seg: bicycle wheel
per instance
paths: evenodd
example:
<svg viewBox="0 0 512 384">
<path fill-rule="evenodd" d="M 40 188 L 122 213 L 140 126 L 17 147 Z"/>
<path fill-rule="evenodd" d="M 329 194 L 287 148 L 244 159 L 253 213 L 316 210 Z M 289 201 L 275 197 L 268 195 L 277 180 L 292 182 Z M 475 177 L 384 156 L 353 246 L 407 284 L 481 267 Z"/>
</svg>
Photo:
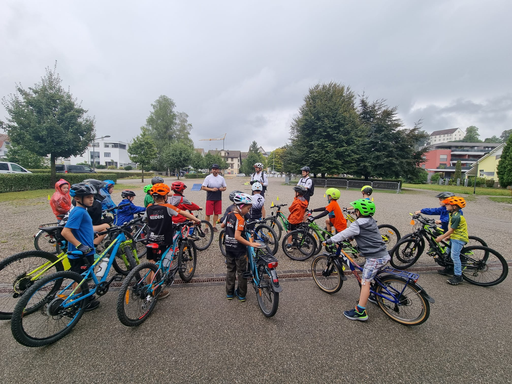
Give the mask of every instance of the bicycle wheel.
<svg viewBox="0 0 512 384">
<path fill-rule="evenodd" d="M 61 305 L 72 293 L 74 285 L 82 281 L 82 276 L 74 272 L 68 271 L 62 271 L 41 279 L 28 290 L 19 301 L 14 310 L 11 322 L 11 328 L 13 336 L 20 344 L 30 347 L 38 347 L 54 343 L 69 333 L 81 318 L 85 308 L 87 299 L 80 300 L 73 306 L 65 308 Z M 73 295 L 74 300 L 89 292 L 88 284 L 81 284 L 82 291 Z M 37 310 L 27 313 L 26 308 L 37 308 Z"/>
<path fill-rule="evenodd" d="M 279 302 L 279 293 L 274 291 L 271 280 L 270 274 L 265 267 L 260 265 L 258 268 L 259 282 L 256 292 L 259 306 L 262 312 L 266 317 L 270 317 L 274 316 L 277 311 Z"/>
<path fill-rule="evenodd" d="M 322 248 L 322 241 L 318 234 L 310 228 L 308 228 L 308 231 L 315 241 L 315 250 L 314 255 L 318 255 Z"/>
<path fill-rule="evenodd" d="M 307 232 L 303 230 L 296 230 L 291 232 L 290 232 L 285 236 L 282 241 L 282 247 L 284 252 L 290 259 L 298 261 L 302 261 L 306 260 L 311 257 L 314 253 L 316 248 L 315 243 L 315 239 Z"/>
<path fill-rule="evenodd" d="M 34 237 L 34 246 L 36 250 L 47 252 L 52 254 L 56 254 L 60 253 L 60 248 L 57 241 L 54 236 L 44 231 L 40 230 Z"/>
<path fill-rule="evenodd" d="M 194 226 L 194 230 L 193 235 L 196 239 L 194 242 L 197 249 L 201 251 L 205 250 L 212 244 L 214 234 L 212 224 L 205 220 L 201 220 L 201 226 Z"/>
<path fill-rule="evenodd" d="M 225 238 L 225 230 L 221 230 L 219 233 L 219 247 L 221 252 L 224 257 L 226 256 L 226 250 L 224 242 Z"/>
<path fill-rule="evenodd" d="M 19 299 L 24 296 L 27 290 L 39 280 L 56 272 L 63 271 L 64 268 L 61 262 L 57 262 L 58 257 L 52 254 L 41 251 L 28 251 L 13 255 L 0 262 L 0 320 L 9 320 Z M 26 312 L 30 312 L 31 308 L 26 308 Z"/>
<path fill-rule="evenodd" d="M 406 269 L 415 264 L 421 255 L 420 251 L 421 247 L 418 240 L 411 238 L 406 238 L 399 241 L 395 247 L 391 257 L 390 263 L 394 268 L 402 270 Z"/>
<path fill-rule="evenodd" d="M 135 243 L 137 253 L 137 257 L 140 259 L 144 257 L 147 253 L 147 249 L 145 244 L 142 241 L 146 239 L 145 224 L 134 224 L 132 228 L 133 228 L 132 232 L 133 238 L 133 240 Z"/>
<path fill-rule="evenodd" d="M 340 271 L 337 264 L 335 263 L 333 258 L 325 255 L 321 255 L 314 258 L 311 267 L 312 276 L 315 282 L 320 289 L 325 292 L 331 294 L 338 292 L 342 288 L 343 282 L 342 277 L 343 271 Z"/>
<path fill-rule="evenodd" d="M 143 323 L 150 315 L 156 304 L 158 297 L 155 293 L 154 287 L 160 282 L 162 273 L 158 269 L 157 265 L 147 262 L 136 266 L 124 280 L 119 293 L 117 303 L 117 315 L 120 322 L 126 326 L 137 326 Z M 160 287 L 156 291 L 160 292 Z"/>
<path fill-rule="evenodd" d="M 179 269 L 178 269 L 181 280 L 185 282 L 190 282 L 195 272 L 197 261 L 197 252 L 194 243 L 185 240 L 180 243 L 178 256 L 179 264 Z"/>
<path fill-rule="evenodd" d="M 254 240 L 262 240 L 269 248 L 273 256 L 278 252 L 279 244 L 277 238 L 277 236 L 273 230 L 269 226 L 265 224 L 260 224 L 255 227 L 254 233 Z"/>
<path fill-rule="evenodd" d="M 504 281 L 508 274 L 508 264 L 501 254 L 491 248 L 480 246 L 471 246 L 469 247 L 464 247 L 461 252 L 462 273 L 463 279 L 474 285 L 483 286 L 491 286 L 496 285 Z"/>
<path fill-rule="evenodd" d="M 383 240 L 386 244 L 387 251 L 391 251 L 396 244 L 397 244 L 401 237 L 399 232 L 394 226 L 387 224 L 381 224 L 383 225 L 378 225 L 379 230 Z"/>
<path fill-rule="evenodd" d="M 283 232 L 282 226 L 279 222 L 277 218 L 278 217 L 271 217 L 273 216 L 267 218 L 267 220 L 269 220 L 267 225 L 274 231 L 277 237 L 277 240 L 280 241 L 282 236 L 282 230 Z"/>
<path fill-rule="evenodd" d="M 136 252 L 136 246 L 131 242 L 120 245 L 115 258 L 112 265 L 117 273 L 127 276 L 131 270 L 136 267 L 137 263 L 134 257 L 134 252 Z"/>
<path fill-rule="evenodd" d="M 482 239 L 478 237 L 474 236 L 468 236 L 469 241 L 466 245 L 466 247 L 475 246 L 481 246 L 488 247 L 487 243 Z"/>
<path fill-rule="evenodd" d="M 411 281 L 409 283 L 404 279 L 400 277 L 392 275 L 388 275 L 376 278 L 376 299 L 379 306 L 384 312 L 388 316 L 395 321 L 405 325 L 420 325 L 428 319 L 430 312 L 430 305 L 429 301 L 425 299 L 421 293 L 421 289 Z"/>
</svg>

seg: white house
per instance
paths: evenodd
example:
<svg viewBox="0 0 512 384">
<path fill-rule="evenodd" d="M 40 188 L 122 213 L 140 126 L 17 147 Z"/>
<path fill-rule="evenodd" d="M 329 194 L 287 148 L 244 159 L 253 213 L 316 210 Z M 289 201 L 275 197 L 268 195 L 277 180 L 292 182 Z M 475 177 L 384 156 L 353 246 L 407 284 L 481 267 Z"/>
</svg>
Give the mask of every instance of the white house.
<svg viewBox="0 0 512 384">
<path fill-rule="evenodd" d="M 432 132 L 430 135 L 430 144 L 435 144 L 454 141 L 462 140 L 465 136 L 465 132 L 459 128 L 452 128 L 450 129 L 440 130 Z"/>
<path fill-rule="evenodd" d="M 9 137 L 5 134 L 0 134 L 0 159 L 6 158 L 8 149 L 9 145 L 10 147 Z"/>
<path fill-rule="evenodd" d="M 73 165 L 84 162 L 90 164 L 94 161 L 95 165 L 100 165 L 122 167 L 129 165 L 134 166 L 135 164 L 131 162 L 127 151 L 129 144 L 121 141 L 114 141 L 109 138 L 100 138 L 90 144 L 82 156 L 74 156 L 64 160 L 63 162 Z"/>
</svg>

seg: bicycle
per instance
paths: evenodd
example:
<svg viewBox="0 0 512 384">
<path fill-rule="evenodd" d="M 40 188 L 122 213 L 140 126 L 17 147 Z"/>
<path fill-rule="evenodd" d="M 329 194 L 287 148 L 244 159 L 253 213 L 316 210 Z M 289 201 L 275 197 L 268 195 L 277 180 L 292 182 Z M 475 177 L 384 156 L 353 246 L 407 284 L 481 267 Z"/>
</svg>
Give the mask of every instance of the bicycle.
<svg viewBox="0 0 512 384">
<path fill-rule="evenodd" d="M 389 267 L 385 267 L 378 271 L 370 286 L 370 293 L 374 296 L 378 306 L 382 309 L 385 314 L 395 321 L 404 325 L 419 325 L 425 322 L 430 314 L 430 304 L 435 302 L 418 283 L 419 275 L 411 272 L 397 270 Z M 364 270 L 353 259 L 350 255 L 358 252 L 349 242 L 344 242 L 337 246 L 336 252 L 317 256 L 313 261 L 311 268 L 314 281 L 321 290 L 330 294 L 338 292 L 347 278 L 344 274 L 346 264 L 356 278 L 360 287 L 362 279 L 359 273 Z"/>
<path fill-rule="evenodd" d="M 133 269 L 124 281 L 118 296 L 117 305 L 117 315 L 120 322 L 126 326 L 137 326 L 143 323 L 149 316 L 156 305 L 159 293 L 166 287 L 174 283 L 176 271 L 184 282 L 190 282 L 195 272 L 197 258 L 194 242 L 189 240 L 188 235 L 191 222 L 177 223 L 178 229 L 173 238 L 173 244 L 165 250 L 157 263 L 146 262 Z M 148 247 L 158 250 L 160 245 L 149 242 Z"/>
<path fill-rule="evenodd" d="M 398 269 L 405 269 L 415 264 L 425 249 L 426 245 L 430 246 L 426 254 L 432 257 L 437 264 L 443 267 L 453 267 L 453 262 L 447 249 L 448 245 L 445 241 L 438 243 L 434 240 L 443 233 L 442 229 L 437 226 L 434 219 L 425 218 L 421 214 L 412 216 L 411 224 L 416 225 L 416 230 L 399 241 L 390 254 L 391 254 L 391 265 Z M 489 286 L 496 285 L 504 281 L 508 274 L 508 264 L 501 254 L 494 250 L 486 246 L 480 245 L 470 245 L 462 248 L 460 255 L 463 279 L 472 284 L 483 286 Z M 473 241 L 484 241 L 476 237 L 472 237 Z"/>
<path fill-rule="evenodd" d="M 204 220 L 204 217 L 200 219 L 202 224 L 193 227 L 193 232 L 189 238 L 194 241 L 197 250 L 202 251 L 207 249 L 211 245 L 214 236 L 214 232 L 212 224 L 208 221 Z M 202 209 L 199 209 L 196 217 L 205 216 L 202 213 Z M 192 214 L 192 211 L 188 211 Z"/>
<path fill-rule="evenodd" d="M 289 223 L 286 216 L 281 212 L 281 207 L 287 206 L 287 204 L 282 204 L 278 205 L 271 205 L 270 209 L 278 209 L 274 214 L 274 211 L 271 212 L 271 215 L 264 219 L 264 220 L 277 235 L 277 240 L 280 241 L 282 236 L 283 231 L 287 232 L 289 228 Z"/>
<path fill-rule="evenodd" d="M 264 243 L 268 245 L 272 255 L 276 254 L 279 248 L 279 244 L 277 238 L 277 236 L 270 226 L 263 224 L 266 221 L 262 220 L 255 220 L 253 221 L 247 221 L 245 225 L 257 224 L 254 230 L 255 241 L 259 241 Z M 223 228 L 219 233 L 219 246 L 221 253 L 225 258 L 226 252 L 224 241 L 225 241 L 225 231 Z"/>
</svg>

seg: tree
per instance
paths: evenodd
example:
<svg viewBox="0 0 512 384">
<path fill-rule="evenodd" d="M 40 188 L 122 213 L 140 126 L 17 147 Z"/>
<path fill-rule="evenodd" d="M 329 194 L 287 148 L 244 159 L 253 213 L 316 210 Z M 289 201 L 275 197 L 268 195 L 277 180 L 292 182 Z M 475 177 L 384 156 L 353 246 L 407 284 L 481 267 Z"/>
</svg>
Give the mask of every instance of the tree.
<svg viewBox="0 0 512 384">
<path fill-rule="evenodd" d="M 501 139 L 494 135 L 495 136 L 489 137 L 491 138 L 487 138 L 483 141 L 486 143 L 501 143 L 503 142 L 502 139 Z"/>
<path fill-rule="evenodd" d="M 183 168 L 189 166 L 193 155 L 194 150 L 188 145 L 182 142 L 174 142 L 168 147 L 164 151 L 163 155 L 164 165 L 169 169 L 174 170 L 179 180 L 180 170 Z"/>
<path fill-rule="evenodd" d="M 248 175 L 254 173 L 254 169 L 253 167 L 255 163 L 265 163 L 265 157 L 259 151 L 259 147 L 256 141 L 253 141 L 250 145 L 247 158 L 242 161 L 240 172 Z"/>
<path fill-rule="evenodd" d="M 497 168 L 497 172 L 499 181 L 502 187 L 507 187 L 512 185 L 512 135 L 510 135 L 504 148 Z"/>
<path fill-rule="evenodd" d="M 462 179 L 462 167 L 461 162 L 462 161 L 458 160 L 455 167 L 455 170 L 453 178 L 456 182 L 457 179 Z"/>
<path fill-rule="evenodd" d="M 191 158 L 190 164 L 196 171 L 208 168 L 209 167 L 205 164 L 205 160 L 201 153 L 194 151 Z"/>
<path fill-rule="evenodd" d="M 152 138 L 147 128 L 141 126 L 141 132 L 132 142 L 128 148 L 128 151 L 130 159 L 133 162 L 140 165 L 142 172 L 142 177 L 141 181 L 144 182 L 144 171 L 150 169 L 151 164 L 157 156 L 157 150 Z"/>
<path fill-rule="evenodd" d="M 209 152 L 204 156 L 204 160 L 205 168 L 210 169 L 210 167 L 214 164 L 215 164 L 219 165 L 220 169 L 224 170 L 228 168 L 227 162 L 218 154 L 219 153 L 213 154 Z"/>
<path fill-rule="evenodd" d="M 6 131 L 12 143 L 26 149 L 39 156 L 45 156 L 50 155 L 51 173 L 51 179 L 53 184 L 56 178 L 55 167 L 55 161 L 57 157 L 69 157 L 83 154 L 94 137 L 94 119 L 86 116 L 87 110 L 83 109 L 71 93 L 63 88 L 61 77 L 56 73 L 56 64 L 53 70 L 46 68 L 46 75 L 33 87 L 26 89 L 16 83 L 16 93 L 2 99 L 2 103 L 9 116 L 7 122 L 0 122 L 1 127 Z"/>
<path fill-rule="evenodd" d="M 267 160 L 268 166 L 272 168 L 273 171 L 281 173 L 285 172 L 284 167 L 284 158 L 286 150 L 286 147 L 280 147 L 282 148 L 278 148 L 271 152 Z"/>
<path fill-rule="evenodd" d="M 512 133 L 512 129 L 507 130 L 503 131 L 500 137 L 503 143 L 505 143 L 509 140 L 508 139 Z"/>
<path fill-rule="evenodd" d="M 26 168 L 31 169 L 40 169 L 48 167 L 48 163 L 46 158 L 38 155 L 26 149 L 22 146 L 16 144 L 12 144 L 9 148 L 7 155 L 7 160 L 18 164 Z"/>
<path fill-rule="evenodd" d="M 474 143 L 481 142 L 481 140 L 479 138 L 478 127 L 474 126 L 470 126 L 466 128 L 466 134 L 462 140 L 462 142 L 470 142 Z"/>
</svg>

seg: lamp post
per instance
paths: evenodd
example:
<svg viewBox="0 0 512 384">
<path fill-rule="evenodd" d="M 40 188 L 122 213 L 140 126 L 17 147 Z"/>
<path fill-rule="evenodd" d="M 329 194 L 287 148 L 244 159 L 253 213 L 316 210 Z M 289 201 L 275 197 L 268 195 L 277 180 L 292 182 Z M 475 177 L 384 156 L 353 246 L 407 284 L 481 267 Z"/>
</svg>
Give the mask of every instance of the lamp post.
<svg viewBox="0 0 512 384">
<path fill-rule="evenodd" d="M 91 161 L 92 165 L 92 169 L 95 170 L 95 144 L 96 140 L 100 140 L 105 138 L 109 138 L 112 136 L 108 135 L 106 135 L 98 138 L 94 137 L 93 140 L 92 144 L 93 150 L 92 160 Z"/>
</svg>

